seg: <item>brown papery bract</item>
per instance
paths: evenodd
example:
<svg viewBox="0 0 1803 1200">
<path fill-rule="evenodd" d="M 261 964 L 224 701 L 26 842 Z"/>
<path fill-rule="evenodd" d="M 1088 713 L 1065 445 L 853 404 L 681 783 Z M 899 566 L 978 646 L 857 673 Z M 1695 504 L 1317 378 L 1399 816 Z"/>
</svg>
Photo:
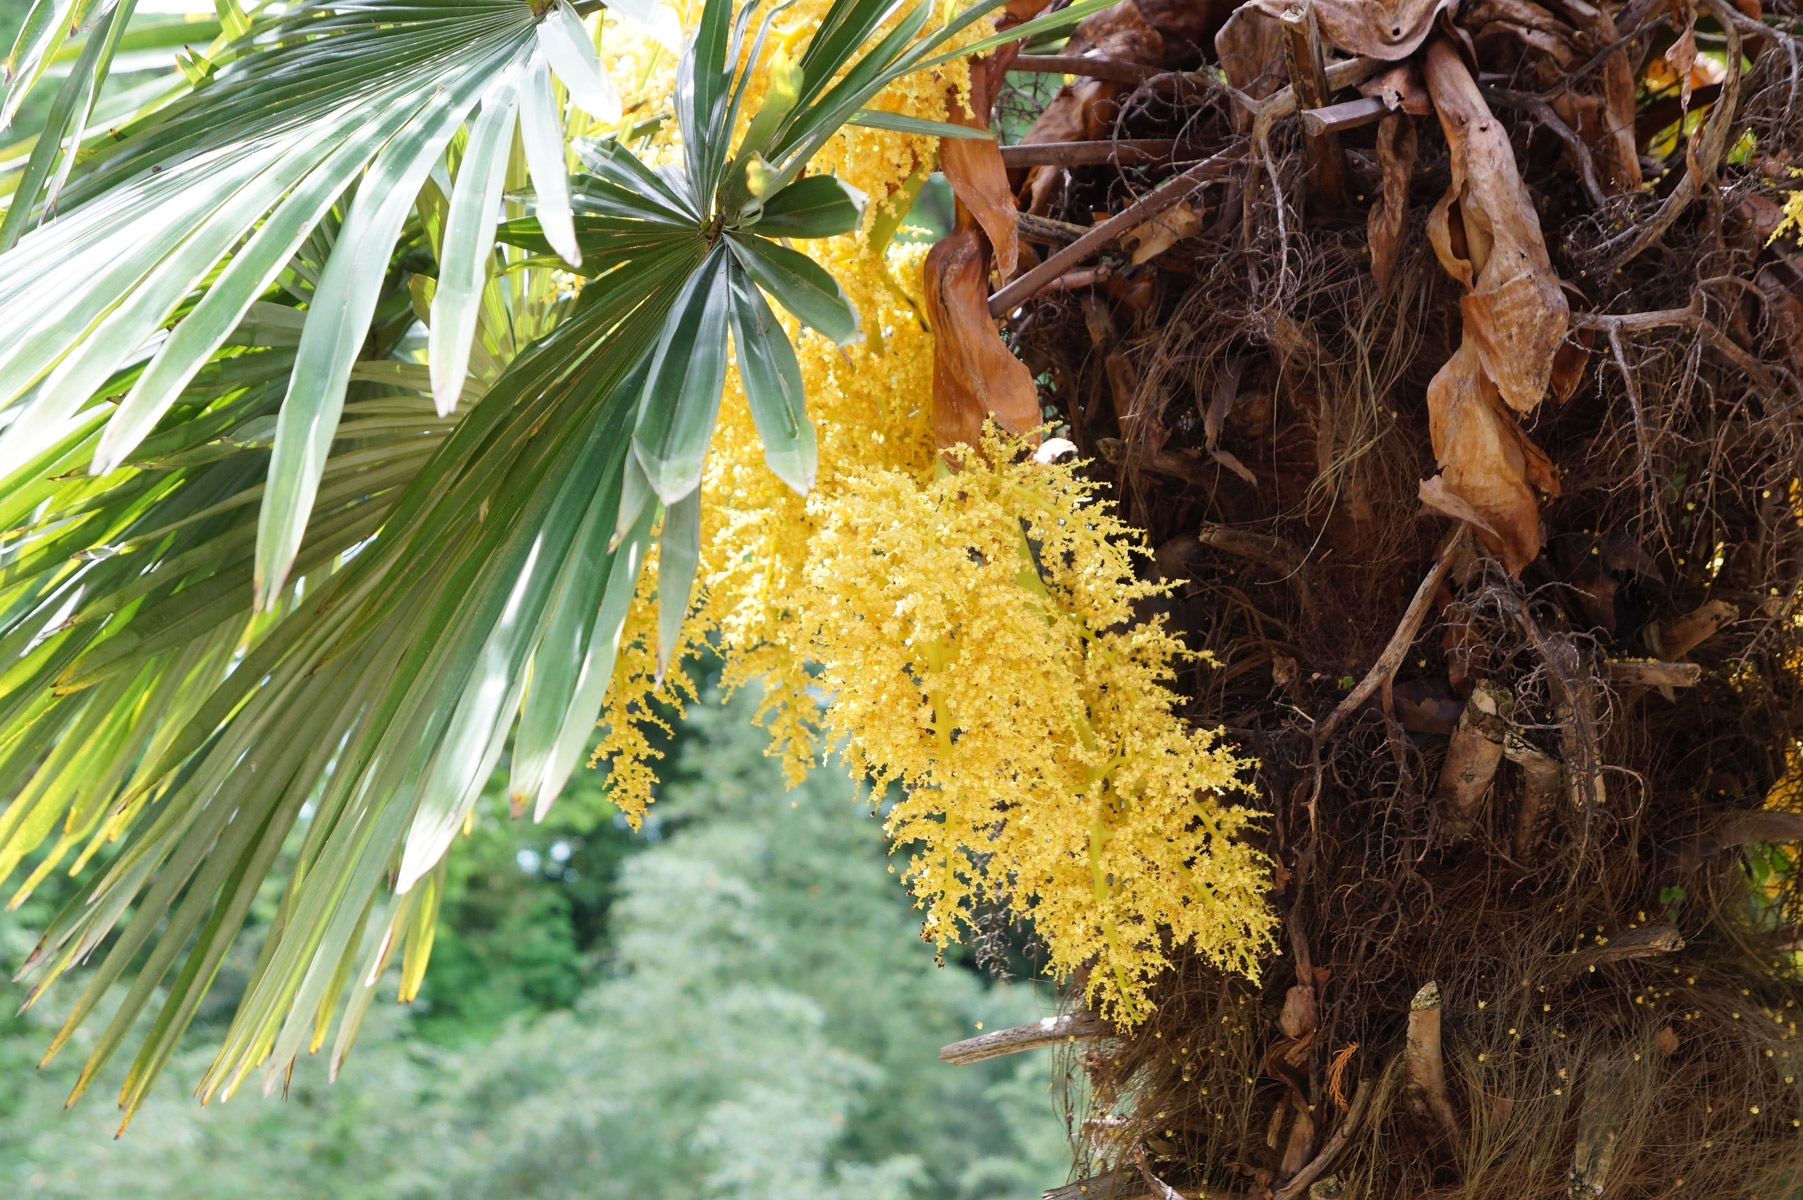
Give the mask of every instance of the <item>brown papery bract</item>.
<svg viewBox="0 0 1803 1200">
<path fill-rule="evenodd" d="M 930 251 L 924 264 L 926 316 L 935 337 L 933 379 L 933 428 L 939 446 L 980 445 L 985 418 L 992 418 L 1010 433 L 1025 434 L 1039 426 L 1041 418 L 1032 372 L 1003 344 L 988 310 L 989 251 L 987 241 L 969 210 L 960 205 L 957 228 Z"/>
<path fill-rule="evenodd" d="M 1428 45 L 1424 65 L 1427 84 L 1451 153 L 1452 183 L 1428 220 L 1428 234 L 1443 267 L 1467 288 L 1460 305 L 1464 323 L 1461 347 L 1428 387 L 1431 438 L 1446 487 L 1471 504 L 1487 520 L 1479 535 L 1512 572 L 1519 572 L 1540 550 L 1537 489 L 1556 495 L 1558 483 L 1545 457 L 1519 429 L 1514 413 L 1532 413 L 1547 392 L 1555 356 L 1569 324 L 1569 307 L 1552 268 L 1534 207 L 1521 182 L 1506 129 L 1491 113 L 1453 42 L 1442 39 Z"/>
</svg>

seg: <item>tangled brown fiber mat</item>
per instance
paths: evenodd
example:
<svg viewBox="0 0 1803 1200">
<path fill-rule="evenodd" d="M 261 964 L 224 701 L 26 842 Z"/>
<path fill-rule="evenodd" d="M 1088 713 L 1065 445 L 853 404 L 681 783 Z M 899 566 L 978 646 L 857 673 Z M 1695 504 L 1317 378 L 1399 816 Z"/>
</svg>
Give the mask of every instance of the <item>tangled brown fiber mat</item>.
<svg viewBox="0 0 1803 1200">
<path fill-rule="evenodd" d="M 1793 3 L 1349 0 L 1228 5 L 1127 2 L 1091 18 L 1059 56 L 1013 64 L 1076 75 L 1006 158 L 1021 209 L 1022 267 L 990 305 L 1069 436 L 1155 545 L 1172 621 L 1219 662 L 1193 669 L 1194 720 L 1225 727 L 1257 759 L 1285 949 L 1255 985 L 1188 961 L 1164 977 L 1144 1026 L 1073 1049 L 1074 1127 L 1093 1196 L 1803 1197 L 1803 1038 L 1797 1037 L 1800 886 L 1784 845 L 1803 837 L 1796 780 L 1803 531 L 1803 253 L 1781 214 L 1803 183 L 1803 24 Z M 1077 239 L 1126 212 L 1127 236 Z"/>
</svg>

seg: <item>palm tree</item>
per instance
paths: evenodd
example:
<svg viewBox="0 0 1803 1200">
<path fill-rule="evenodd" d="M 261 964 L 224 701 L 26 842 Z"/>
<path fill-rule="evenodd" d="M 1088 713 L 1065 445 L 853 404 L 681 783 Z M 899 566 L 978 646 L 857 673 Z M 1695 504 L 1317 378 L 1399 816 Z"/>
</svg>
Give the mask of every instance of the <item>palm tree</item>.
<svg viewBox="0 0 1803 1200">
<path fill-rule="evenodd" d="M 897 162 L 883 218 L 818 162 L 846 125 L 931 137 L 960 203 L 913 308 L 932 326 L 934 471 L 867 473 L 816 518 L 793 613 L 861 767 L 906 786 L 890 818 L 935 939 L 996 903 L 1025 918 L 1088 1003 L 1059 1034 L 1112 1039 L 1081 1060 L 1096 1091 L 1091 1192 L 1527 1196 L 1795 1193 L 1799 1171 L 1795 958 L 1795 796 L 1803 261 L 1785 240 L 1803 215 L 1792 171 L 1803 117 L 1794 11 L 1743 4 L 1311 3 L 1008 5 L 1007 32 L 887 0 L 764 7 L 709 0 L 687 40 L 658 5 L 609 5 L 680 56 L 668 112 L 632 109 L 598 63 L 582 5 L 388 0 L 221 13 L 219 38 L 116 130 L 96 99 L 132 9 L 38 0 L 9 62 L 8 118 L 70 27 L 92 22 L 0 225 L 1 610 L 0 874 L 71 867 L 87 881 L 26 964 L 39 989 L 105 947 L 52 1051 L 122 985 L 76 1093 L 154 1010 L 121 1096 L 129 1116 L 184 1031 L 265 878 L 286 871 L 282 903 L 201 1096 L 228 1095 L 261 1063 L 267 1091 L 336 1028 L 335 1068 L 396 949 L 406 996 L 425 970 L 444 855 L 503 754 L 517 808 L 543 813 L 594 737 L 633 613 L 646 610 L 658 679 L 693 645 L 707 465 L 725 390 L 741 390 L 769 473 L 798 494 L 817 484 L 816 349 L 901 336 L 853 310 L 849 286 L 789 243 L 867 232 L 879 250 L 934 163 Z M 986 138 L 990 109 L 1020 70 L 1075 76 L 1006 158 Z M 937 70 L 946 122 L 870 107 L 887 85 Z M 1157 552 L 1135 579 L 1126 527 L 1091 501 L 1104 482 Z M 1221 798 L 1252 790 L 1261 822 Z"/>
</svg>

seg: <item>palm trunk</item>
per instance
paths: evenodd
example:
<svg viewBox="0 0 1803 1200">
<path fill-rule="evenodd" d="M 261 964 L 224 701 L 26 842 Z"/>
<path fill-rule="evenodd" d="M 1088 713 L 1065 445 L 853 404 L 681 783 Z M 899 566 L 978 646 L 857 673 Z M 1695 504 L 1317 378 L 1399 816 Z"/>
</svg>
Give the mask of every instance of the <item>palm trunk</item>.
<svg viewBox="0 0 1803 1200">
<path fill-rule="evenodd" d="M 1220 661 L 1189 677 L 1195 721 L 1223 726 L 1256 758 L 1286 944 L 1256 984 L 1184 960 L 1161 981 L 1148 1023 L 1079 1051 L 1109 1138 L 1088 1148 L 1094 1195 L 1521 1197 L 1788 1194 L 1803 1181 L 1803 1043 L 1796 1040 L 1795 878 L 1781 850 L 1796 822 L 1755 810 L 1796 805 L 1799 475 L 1803 468 L 1803 259 L 1793 229 L 1772 241 L 1803 132 L 1795 9 L 1705 3 L 1679 17 L 1664 3 L 1423 5 L 1179 6 L 1129 0 L 1088 20 L 1052 64 L 1086 53 L 1102 66 L 1064 88 L 1009 163 L 1022 210 L 1020 271 L 992 305 L 1071 438 L 1155 545 L 1169 620 Z M 1132 147 L 1105 164 L 1051 145 L 1112 139 Z M 1116 230 L 1034 270 L 1108 213 Z"/>
</svg>

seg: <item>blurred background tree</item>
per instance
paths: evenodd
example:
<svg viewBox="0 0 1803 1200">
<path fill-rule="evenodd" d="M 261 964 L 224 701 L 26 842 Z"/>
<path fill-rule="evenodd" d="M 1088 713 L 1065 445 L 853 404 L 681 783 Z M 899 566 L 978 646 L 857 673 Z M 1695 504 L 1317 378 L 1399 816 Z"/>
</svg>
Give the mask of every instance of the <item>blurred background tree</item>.
<svg viewBox="0 0 1803 1200">
<path fill-rule="evenodd" d="M 698 705 L 675 729 L 656 815 L 636 834 L 617 821 L 599 773 L 586 770 L 542 826 L 508 820 L 501 771 L 452 867 L 431 967 L 416 1005 L 379 1004 L 343 1077 L 328 1085 L 321 1055 L 296 1069 L 285 1104 L 248 1097 L 202 1108 L 184 1093 L 205 1063 L 178 1063 L 120 1141 L 107 1104 L 61 1107 L 85 1049 L 60 1057 L 34 1079 L 32 1067 L 60 1013 L 31 1011 L 0 1026 L 0 1196 L 104 1198 L 473 1196 L 773 1200 L 1029 1197 L 1069 1167 L 1042 1058 L 951 1068 L 935 1058 L 944 1041 L 1043 1015 L 1050 999 L 1029 984 L 992 982 L 964 962 L 937 966 L 905 894 L 887 870 L 882 830 L 851 783 L 829 769 L 787 792 L 744 703 Z M 69 891 L 47 888 L 0 922 L 6 957 L 15 962 Z M 250 966 L 248 954 L 229 963 L 208 1002 L 212 1022 L 227 1021 Z M 196 1031 L 193 1054 L 205 1057 L 217 1031 Z M 280 888 L 271 884 L 259 919 L 271 917 Z M 0 991 L 9 1013 L 24 996 L 10 985 Z"/>
</svg>

